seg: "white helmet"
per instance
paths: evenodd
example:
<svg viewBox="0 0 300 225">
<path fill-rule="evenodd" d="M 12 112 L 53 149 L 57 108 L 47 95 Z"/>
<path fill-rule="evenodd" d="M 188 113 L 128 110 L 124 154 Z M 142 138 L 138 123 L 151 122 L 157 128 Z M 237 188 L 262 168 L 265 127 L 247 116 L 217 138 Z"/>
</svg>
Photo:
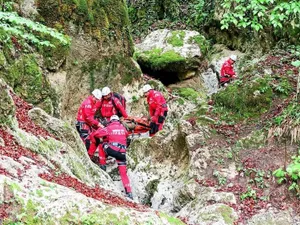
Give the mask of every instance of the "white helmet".
<svg viewBox="0 0 300 225">
<path fill-rule="evenodd" d="M 145 84 L 147 85 L 144 85 L 142 89 L 144 93 L 148 92 L 149 90 L 153 89 L 149 84 Z"/>
<path fill-rule="evenodd" d="M 237 60 L 237 56 L 235 55 L 231 55 L 230 58 L 231 60 L 236 61 Z"/>
<path fill-rule="evenodd" d="M 106 96 L 111 93 L 110 88 L 108 87 L 104 87 L 102 90 L 102 96 Z"/>
<path fill-rule="evenodd" d="M 95 89 L 92 93 L 92 94 L 95 98 L 100 99 L 102 98 L 102 95 L 101 90 L 97 89 Z"/>
<path fill-rule="evenodd" d="M 117 115 L 113 115 L 110 117 L 110 121 L 114 120 L 118 120 L 119 122 L 119 116 Z"/>
</svg>

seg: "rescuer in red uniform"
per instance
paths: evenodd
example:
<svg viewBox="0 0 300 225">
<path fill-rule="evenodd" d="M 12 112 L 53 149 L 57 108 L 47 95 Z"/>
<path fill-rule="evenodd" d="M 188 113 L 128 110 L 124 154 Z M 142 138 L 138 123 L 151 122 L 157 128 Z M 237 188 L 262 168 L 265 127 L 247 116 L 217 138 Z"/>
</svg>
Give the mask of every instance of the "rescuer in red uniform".
<svg viewBox="0 0 300 225">
<path fill-rule="evenodd" d="M 116 114 L 110 117 L 110 121 L 106 128 L 100 128 L 94 132 L 90 135 L 91 143 L 88 153 L 91 159 L 94 154 L 97 148 L 96 139 L 104 138 L 104 142 L 100 144 L 98 149 L 99 153 L 100 168 L 106 171 L 106 155 L 115 158 L 118 164 L 119 173 L 126 193 L 126 196 L 133 199 L 130 183 L 127 174 L 126 169 L 127 171 L 126 162 L 126 150 L 127 146 L 126 146 L 128 134 L 127 130 L 119 120 L 119 118 Z"/>
<path fill-rule="evenodd" d="M 149 108 L 149 112 L 151 119 L 150 128 L 151 126 L 150 135 L 151 136 L 152 136 L 157 132 L 162 129 L 167 115 L 168 109 L 165 98 L 164 97 L 161 92 L 155 90 L 148 84 L 147 84 L 143 86 L 143 91 L 146 98 L 147 96 L 147 101 Z"/>
<path fill-rule="evenodd" d="M 94 118 L 96 110 L 100 105 L 101 103 L 101 99 L 102 95 L 100 90 L 99 89 L 95 89 L 92 93 L 92 95 L 88 96 L 82 103 L 79 108 L 77 115 L 77 117 L 76 128 L 81 138 L 85 144 L 88 151 L 90 144 L 90 142 L 88 137 L 93 128 L 96 129 L 102 126 L 101 123 Z"/>
<path fill-rule="evenodd" d="M 236 60 L 237 60 L 237 56 L 235 55 L 231 55 L 229 59 L 225 61 L 223 65 L 222 66 L 220 73 L 220 85 L 223 86 L 227 86 L 232 80 L 236 78 L 235 73 L 233 66 Z"/>
</svg>

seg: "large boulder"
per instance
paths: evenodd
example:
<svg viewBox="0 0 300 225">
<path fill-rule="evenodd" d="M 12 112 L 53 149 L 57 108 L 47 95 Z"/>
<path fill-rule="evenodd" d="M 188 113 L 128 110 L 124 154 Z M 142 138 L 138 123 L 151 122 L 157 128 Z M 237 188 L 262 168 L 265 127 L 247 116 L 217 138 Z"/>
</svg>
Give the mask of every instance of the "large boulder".
<svg viewBox="0 0 300 225">
<path fill-rule="evenodd" d="M 135 56 L 143 71 L 151 75 L 160 79 L 163 83 L 168 84 L 187 79 L 196 75 L 201 66 L 205 65 L 204 55 L 205 55 L 208 45 L 206 39 L 196 31 L 179 30 L 175 31 L 172 31 L 165 29 L 154 31 L 148 35 L 142 43 L 136 45 L 136 49 Z"/>
</svg>

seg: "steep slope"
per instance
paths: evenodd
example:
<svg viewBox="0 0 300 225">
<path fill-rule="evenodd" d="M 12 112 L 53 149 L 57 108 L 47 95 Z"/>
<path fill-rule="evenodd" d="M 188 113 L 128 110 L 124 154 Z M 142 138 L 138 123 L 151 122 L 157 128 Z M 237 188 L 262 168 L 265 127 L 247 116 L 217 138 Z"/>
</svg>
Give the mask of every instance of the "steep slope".
<svg viewBox="0 0 300 225">
<path fill-rule="evenodd" d="M 17 96 L 6 83 L 0 80 L 1 88 L 1 106 L 5 106 L 1 114 L 7 118 L 1 120 L 0 133 L 0 210 L 0 219 L 5 224 L 17 223 L 32 224 L 67 224 L 71 223 L 92 224 L 183 224 L 180 220 L 170 217 L 166 214 L 158 212 L 123 198 L 108 175 L 90 161 L 83 144 L 75 130 L 67 124 L 48 115 L 40 109 L 34 108 Z M 30 119 L 29 115 L 36 120 L 47 118 L 48 131 L 37 125 Z"/>
<path fill-rule="evenodd" d="M 129 151 L 131 169 L 130 174 L 136 178 L 133 187 L 133 192 L 139 197 L 140 201 L 153 207 L 186 219 L 187 224 L 297 224 L 299 220 L 299 206 L 297 184 L 299 180 L 298 176 L 299 126 L 299 101 L 295 97 L 297 83 L 298 69 L 290 64 L 299 58 L 297 51 L 286 49 L 273 51 L 258 59 L 254 59 L 247 55 L 241 56 L 237 65 L 238 79 L 227 87 L 220 89 L 211 98 L 208 105 L 202 100 L 198 92 L 198 98 L 191 100 L 191 94 L 180 97 L 180 91 L 174 90 L 168 101 L 170 109 L 167 124 L 164 130 L 150 140 L 142 139 L 134 141 Z M 281 185 L 277 184 L 277 179 L 272 172 L 281 167 Z M 224 58 L 217 52 L 217 62 Z"/>
</svg>

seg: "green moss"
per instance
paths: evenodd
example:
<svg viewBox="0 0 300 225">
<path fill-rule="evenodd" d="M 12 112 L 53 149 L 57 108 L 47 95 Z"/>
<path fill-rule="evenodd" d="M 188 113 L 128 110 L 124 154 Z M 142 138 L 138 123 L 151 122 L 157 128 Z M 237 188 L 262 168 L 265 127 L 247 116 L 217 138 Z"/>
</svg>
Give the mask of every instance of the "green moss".
<svg viewBox="0 0 300 225">
<path fill-rule="evenodd" d="M 48 219 L 44 219 L 44 220 L 37 216 L 38 209 L 39 205 L 35 203 L 30 199 L 29 199 L 25 205 L 23 199 L 21 199 L 22 201 L 16 200 L 19 198 L 17 197 L 13 198 L 12 201 L 14 201 L 14 209 L 16 209 L 13 213 L 13 217 L 4 219 L 3 223 L 4 225 L 19 224 L 19 222 L 23 222 L 20 224 L 35 225 L 40 225 L 47 224 L 51 225 L 55 223 L 54 222 L 50 222 Z"/>
<path fill-rule="evenodd" d="M 70 48 L 70 46 L 68 45 L 66 45 L 60 42 L 57 39 L 51 38 L 48 40 L 56 47 L 49 48 L 51 47 L 43 46 L 38 49 L 38 51 L 44 58 L 44 65 L 45 67 L 50 69 L 51 70 L 54 68 L 59 67 L 61 63 L 65 60 L 69 52 Z"/>
<path fill-rule="evenodd" d="M 16 110 L 15 105 L 11 96 L 10 95 L 8 90 L 7 89 L 5 81 L 4 83 L 0 78 L 0 124 L 9 125 L 9 126 L 12 125 L 12 121 Z"/>
<path fill-rule="evenodd" d="M 52 101 L 49 96 L 48 98 L 46 98 L 43 102 L 38 105 L 38 107 L 42 108 L 42 109 L 50 115 L 53 115 L 54 111 L 54 109 Z"/>
<path fill-rule="evenodd" d="M 168 215 L 162 212 L 159 212 L 159 216 L 162 218 L 164 218 L 170 223 L 168 224 L 175 225 L 185 225 L 185 223 L 183 223 L 180 219 L 172 217 L 171 217 Z"/>
<path fill-rule="evenodd" d="M 167 39 L 166 41 L 170 44 L 175 47 L 179 47 L 183 46 L 184 42 L 185 32 L 183 31 L 172 31 L 172 36 L 168 38 Z"/>
<path fill-rule="evenodd" d="M 197 99 L 199 99 L 200 95 L 198 92 L 191 88 L 180 88 L 176 90 L 173 91 L 178 92 L 179 96 L 180 96 L 185 99 L 195 102 L 197 102 Z"/>
<path fill-rule="evenodd" d="M 221 214 L 223 218 L 225 223 L 230 225 L 234 224 L 234 220 L 236 219 L 232 218 L 232 214 L 231 216 L 233 210 L 229 207 L 224 205 L 224 206 L 219 207 L 217 210 L 220 214 L 221 212 Z"/>
<path fill-rule="evenodd" d="M 112 55 L 114 56 L 106 57 L 100 60 L 91 60 L 87 62 L 81 68 L 83 73 L 89 73 L 90 88 L 91 92 L 95 87 L 111 84 L 114 79 L 119 74 L 121 78 L 121 84 L 123 85 L 130 84 L 134 79 L 137 80 L 141 78 L 141 70 L 135 65 L 133 60 L 129 57 L 124 55 Z"/>
<path fill-rule="evenodd" d="M 201 49 L 201 53 L 204 55 L 206 55 L 209 49 L 210 45 L 209 43 L 203 35 L 198 35 L 191 37 L 188 42 L 191 43 L 196 43 L 199 47 Z"/>
<path fill-rule="evenodd" d="M 144 202 L 144 204 L 152 206 L 151 205 L 151 199 L 156 191 L 157 191 L 157 187 L 159 183 L 159 179 L 155 179 L 151 181 L 146 185 L 145 189 L 148 195 Z"/>
<path fill-rule="evenodd" d="M 34 104 L 38 104 L 42 102 L 50 96 L 51 99 L 54 99 L 55 93 L 52 88 L 47 78 L 43 75 L 41 70 L 38 65 L 36 59 L 34 55 L 24 55 L 18 60 L 16 60 L 11 66 L 7 67 L 7 71 L 2 74 L 4 78 L 11 87 L 13 87 L 14 91 L 24 99 L 29 102 Z"/>
<path fill-rule="evenodd" d="M 22 190 L 20 186 L 16 183 L 11 183 L 10 186 L 10 190 L 14 192 L 17 191 L 21 191 Z"/>
<path fill-rule="evenodd" d="M 6 65 L 6 59 L 3 51 L 1 49 L 0 51 L 0 69 Z"/>
<path fill-rule="evenodd" d="M 70 21 L 75 24 L 82 27 L 85 33 L 87 33 L 99 41 L 109 43 L 113 40 L 113 44 L 118 40 L 122 40 L 122 43 L 125 50 L 131 53 L 133 52 L 133 44 L 130 33 L 129 28 L 130 23 L 129 22 L 128 14 L 126 5 L 124 1 L 112 0 L 108 1 L 94 0 L 93 1 L 87 0 L 71 0 L 56 1 L 52 0 L 46 2 L 42 0 L 38 0 L 38 10 L 43 19 L 50 26 L 57 26 L 57 24 L 64 24 L 67 29 Z"/>
<path fill-rule="evenodd" d="M 152 50 L 141 53 L 136 53 L 135 56 L 136 57 L 138 62 L 153 70 L 158 70 L 163 69 L 168 66 L 176 64 L 181 64 L 185 63 L 185 58 L 181 56 L 173 50 L 162 52 L 162 49 L 157 49 L 157 48 Z"/>
<path fill-rule="evenodd" d="M 185 102 L 183 98 L 179 98 L 175 100 L 180 104 L 178 105 L 184 105 Z"/>
<path fill-rule="evenodd" d="M 121 213 L 119 215 L 115 213 L 111 213 L 106 211 L 97 211 L 84 216 L 80 219 L 80 224 L 87 225 L 95 225 L 112 224 L 125 225 L 129 225 L 131 224 L 128 216 L 124 215 L 125 214 Z"/>
<path fill-rule="evenodd" d="M 263 78 L 258 78 L 250 82 L 245 83 L 240 82 L 236 82 L 227 86 L 224 90 L 219 92 L 213 96 L 215 103 L 218 108 L 216 110 L 219 114 L 223 116 L 222 119 L 226 120 L 226 118 L 224 117 L 238 119 L 253 117 L 257 117 L 269 109 L 271 105 L 273 92 L 269 82 L 271 77 L 265 77 Z"/>
</svg>

